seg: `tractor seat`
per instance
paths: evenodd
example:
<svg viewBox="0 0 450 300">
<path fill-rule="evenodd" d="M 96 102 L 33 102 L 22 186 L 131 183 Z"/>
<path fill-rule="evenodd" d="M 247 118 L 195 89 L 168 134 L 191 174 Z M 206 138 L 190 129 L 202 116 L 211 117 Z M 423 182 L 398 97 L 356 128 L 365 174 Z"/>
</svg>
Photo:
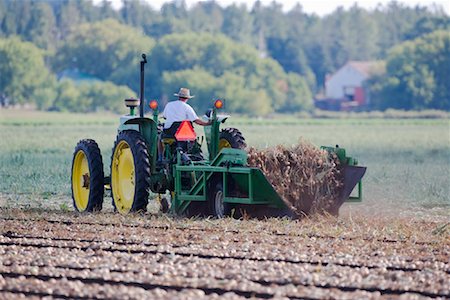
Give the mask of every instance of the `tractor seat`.
<svg viewBox="0 0 450 300">
<path fill-rule="evenodd" d="M 172 137 L 165 137 L 163 136 L 161 140 L 162 142 L 162 143 L 166 144 L 171 145 L 175 143 L 176 143 L 176 139 Z"/>
<path fill-rule="evenodd" d="M 181 124 L 181 122 L 174 122 L 169 128 L 165 129 L 164 128 L 161 135 L 161 139 L 162 143 L 170 145 L 176 143 L 175 134 Z"/>
<path fill-rule="evenodd" d="M 174 138 L 176 132 L 181 124 L 181 122 L 175 122 L 168 128 L 164 128 L 162 134 L 162 138 Z"/>
<path fill-rule="evenodd" d="M 169 128 L 165 129 L 163 129 L 162 133 L 161 138 L 163 141 L 163 143 L 165 139 L 172 139 L 176 142 L 175 135 L 182 122 L 174 122 Z M 171 141 L 167 143 L 172 143 L 172 141 Z M 191 124 L 192 126 L 192 121 Z"/>
</svg>

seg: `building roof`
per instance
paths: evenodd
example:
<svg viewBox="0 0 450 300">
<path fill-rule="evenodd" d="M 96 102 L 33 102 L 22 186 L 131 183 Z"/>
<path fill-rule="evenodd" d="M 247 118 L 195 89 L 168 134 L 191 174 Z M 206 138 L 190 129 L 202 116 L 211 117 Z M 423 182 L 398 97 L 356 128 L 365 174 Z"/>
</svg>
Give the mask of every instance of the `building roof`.
<svg viewBox="0 0 450 300">
<path fill-rule="evenodd" d="M 364 75 L 364 76 L 369 77 L 376 74 L 380 73 L 380 68 L 382 68 L 380 61 L 349 61 L 345 64 L 350 66 L 358 71 Z"/>
<path fill-rule="evenodd" d="M 341 70 L 348 66 L 349 66 L 363 75 L 366 79 L 374 75 L 379 75 L 384 73 L 385 71 L 385 62 L 383 61 L 349 61 L 332 74 L 328 74 L 326 77 L 325 81 L 327 82 L 328 81 L 333 77 Z"/>
</svg>

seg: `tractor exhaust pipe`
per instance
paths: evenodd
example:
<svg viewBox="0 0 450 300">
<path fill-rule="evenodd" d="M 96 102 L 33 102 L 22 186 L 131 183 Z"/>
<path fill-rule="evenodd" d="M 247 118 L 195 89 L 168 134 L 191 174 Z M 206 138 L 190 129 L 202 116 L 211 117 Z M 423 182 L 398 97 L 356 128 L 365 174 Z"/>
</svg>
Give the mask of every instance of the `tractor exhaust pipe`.
<svg viewBox="0 0 450 300">
<path fill-rule="evenodd" d="M 140 117 L 143 118 L 144 116 L 144 106 L 145 108 L 144 101 L 144 67 L 147 62 L 146 55 L 147 54 L 142 54 L 142 60 L 140 63 Z"/>
</svg>

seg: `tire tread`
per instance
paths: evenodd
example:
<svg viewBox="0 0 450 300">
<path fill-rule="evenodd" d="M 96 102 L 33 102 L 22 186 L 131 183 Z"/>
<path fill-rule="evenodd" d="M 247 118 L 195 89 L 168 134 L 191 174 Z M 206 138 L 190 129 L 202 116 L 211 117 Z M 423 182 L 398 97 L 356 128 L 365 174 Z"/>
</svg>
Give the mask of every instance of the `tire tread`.
<svg viewBox="0 0 450 300">
<path fill-rule="evenodd" d="M 149 154 L 147 146 L 142 136 L 138 131 L 130 130 L 124 130 L 119 133 L 113 147 L 110 167 L 112 172 L 112 166 L 114 159 L 114 153 L 117 145 L 121 140 L 125 140 L 129 145 L 133 155 L 135 171 L 135 181 L 136 179 L 134 200 L 130 212 L 146 211 L 146 206 L 147 208 L 150 186 L 150 178 L 151 174 Z M 111 193 L 113 198 L 112 203 L 115 209 L 114 194 Z"/>
<path fill-rule="evenodd" d="M 85 153 L 89 168 L 90 178 L 90 188 L 88 204 L 85 210 L 87 212 L 98 211 L 102 210 L 104 194 L 104 174 L 102 157 L 101 152 L 97 143 L 92 139 L 81 139 L 77 144 L 74 151 L 72 165 L 72 174 L 71 180 L 73 180 L 73 165 L 75 158 L 76 154 L 81 150 Z M 72 194 L 73 204 L 76 210 L 79 211 L 75 203 L 72 183 L 71 185 L 71 190 Z"/>
</svg>

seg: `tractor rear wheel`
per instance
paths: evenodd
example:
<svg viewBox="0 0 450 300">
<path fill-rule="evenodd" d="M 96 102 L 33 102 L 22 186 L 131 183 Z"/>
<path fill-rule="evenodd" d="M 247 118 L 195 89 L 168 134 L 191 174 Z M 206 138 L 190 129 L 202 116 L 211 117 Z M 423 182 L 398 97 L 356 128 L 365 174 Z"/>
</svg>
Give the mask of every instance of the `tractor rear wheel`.
<svg viewBox="0 0 450 300">
<path fill-rule="evenodd" d="M 219 152 L 224 148 L 245 149 L 246 145 L 245 139 L 242 134 L 238 129 L 234 128 L 226 128 L 222 130 L 221 131 L 219 137 L 219 146 L 218 148 Z"/>
<path fill-rule="evenodd" d="M 100 211 L 102 208 L 104 192 L 104 175 L 102 158 L 100 150 L 96 142 L 91 139 L 84 139 L 79 141 L 75 148 L 72 164 L 71 187 L 73 203 L 76 210 L 82 212 Z"/>
<path fill-rule="evenodd" d="M 118 134 L 112 153 L 111 166 L 111 186 L 113 201 L 113 206 L 122 214 L 127 214 L 128 212 L 145 211 L 147 206 L 150 187 L 150 176 L 151 176 L 149 155 L 146 143 L 139 132 L 132 130 L 125 130 Z"/>
</svg>

